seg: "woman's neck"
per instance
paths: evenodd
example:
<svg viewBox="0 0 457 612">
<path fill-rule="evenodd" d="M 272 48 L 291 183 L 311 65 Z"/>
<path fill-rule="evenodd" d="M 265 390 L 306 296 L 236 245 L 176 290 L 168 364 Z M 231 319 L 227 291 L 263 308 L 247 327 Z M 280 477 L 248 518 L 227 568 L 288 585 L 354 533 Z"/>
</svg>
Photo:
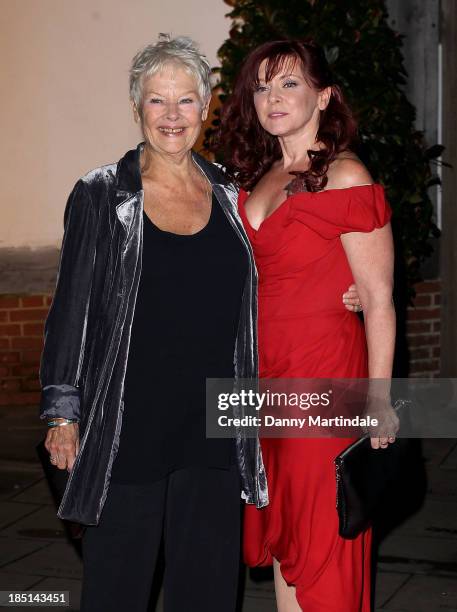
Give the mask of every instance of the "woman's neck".
<svg viewBox="0 0 457 612">
<path fill-rule="evenodd" d="M 175 180 L 179 182 L 188 179 L 195 171 L 191 150 L 178 154 L 166 154 L 155 151 L 146 145 L 144 145 L 140 157 L 140 161 L 141 173 L 143 177 L 153 181 L 163 181 L 164 177 L 167 177 L 167 183 Z"/>
<path fill-rule="evenodd" d="M 317 131 L 315 126 L 306 126 L 303 130 L 297 133 L 278 138 L 282 153 L 282 158 L 280 162 L 284 170 L 288 171 L 295 170 L 303 170 L 307 168 L 309 164 L 309 159 L 308 150 L 313 149 L 318 149 L 320 144 L 316 142 Z"/>
</svg>

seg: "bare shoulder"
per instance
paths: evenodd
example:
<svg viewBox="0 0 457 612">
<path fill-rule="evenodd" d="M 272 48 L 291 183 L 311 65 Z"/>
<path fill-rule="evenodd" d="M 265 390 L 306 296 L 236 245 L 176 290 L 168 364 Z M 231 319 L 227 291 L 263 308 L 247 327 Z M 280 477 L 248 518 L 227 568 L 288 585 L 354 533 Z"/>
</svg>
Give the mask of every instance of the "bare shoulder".
<svg viewBox="0 0 457 612">
<path fill-rule="evenodd" d="M 354 153 L 348 152 L 344 152 L 337 157 L 330 167 L 327 174 L 328 178 L 326 189 L 342 189 L 360 185 L 372 184 L 373 180 L 366 167 Z"/>
</svg>

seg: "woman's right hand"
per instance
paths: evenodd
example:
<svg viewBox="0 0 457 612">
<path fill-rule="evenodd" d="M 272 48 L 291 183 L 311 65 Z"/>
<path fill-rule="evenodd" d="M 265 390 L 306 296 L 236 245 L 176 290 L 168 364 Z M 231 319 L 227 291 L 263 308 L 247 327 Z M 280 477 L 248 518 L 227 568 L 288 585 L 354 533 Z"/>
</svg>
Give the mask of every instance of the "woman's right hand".
<svg viewBox="0 0 457 612">
<path fill-rule="evenodd" d="M 63 426 L 51 427 L 46 435 L 45 446 L 50 454 L 50 459 L 51 463 L 60 469 L 66 469 L 71 472 L 76 456 L 79 451 L 79 426 L 77 422 Z M 53 419 L 58 421 L 60 419 Z"/>
</svg>

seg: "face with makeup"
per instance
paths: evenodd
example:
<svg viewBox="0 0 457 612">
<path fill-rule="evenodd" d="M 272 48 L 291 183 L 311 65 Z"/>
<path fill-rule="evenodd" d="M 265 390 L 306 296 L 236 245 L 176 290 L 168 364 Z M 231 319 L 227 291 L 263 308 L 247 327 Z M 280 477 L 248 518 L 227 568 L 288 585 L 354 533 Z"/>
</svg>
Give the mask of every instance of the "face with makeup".
<svg viewBox="0 0 457 612">
<path fill-rule="evenodd" d="M 200 134 L 202 123 L 207 117 L 209 102 L 201 100 L 196 79 L 182 67 L 176 64 L 166 64 L 162 70 L 144 79 L 142 103 L 141 109 L 134 108 L 135 120 L 140 121 L 146 144 L 156 153 L 175 155 L 180 155 L 189 152 Z"/>
<path fill-rule="evenodd" d="M 277 74 L 272 77 L 270 81 L 266 82 L 266 70 L 267 60 L 263 61 L 259 68 L 258 79 L 259 83 L 254 92 L 254 104 L 260 124 L 268 133 L 279 137 L 298 136 L 318 132 L 320 112 L 326 108 L 331 94 L 330 86 L 321 91 L 314 89 L 307 81 L 303 73 L 301 64 L 292 57 L 284 62 Z"/>
</svg>

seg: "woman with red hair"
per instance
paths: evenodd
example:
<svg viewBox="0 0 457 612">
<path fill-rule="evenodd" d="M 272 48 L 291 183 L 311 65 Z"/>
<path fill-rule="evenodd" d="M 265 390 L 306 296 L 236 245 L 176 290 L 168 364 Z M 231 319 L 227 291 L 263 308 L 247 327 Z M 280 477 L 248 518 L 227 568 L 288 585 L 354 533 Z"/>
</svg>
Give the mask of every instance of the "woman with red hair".
<svg viewBox="0 0 457 612">
<path fill-rule="evenodd" d="M 264 44 L 252 52 L 244 62 L 231 97 L 222 114 L 219 145 L 225 156 L 226 169 L 242 188 L 238 199 L 239 211 L 254 251 L 259 274 L 259 339 L 260 377 L 267 378 L 391 378 L 395 332 L 395 314 L 392 300 L 393 278 L 393 245 L 389 221 L 391 214 L 382 185 L 374 184 L 369 172 L 350 148 L 356 133 L 356 124 L 320 48 L 312 42 L 278 41 Z M 370 529 L 351 540 L 339 536 L 335 499 L 334 457 L 352 442 L 351 438 L 300 439 L 262 438 L 262 446 L 271 503 L 265 508 L 246 507 L 244 551 L 247 565 L 273 565 L 279 612 L 368 612 L 370 608 Z M 340 303 L 339 294 L 355 280 L 363 308 L 365 325 Z M 395 426 L 391 434 L 371 438 L 372 448 L 385 448 L 395 440 Z M 382 400 L 390 412 L 388 392 Z"/>
</svg>

